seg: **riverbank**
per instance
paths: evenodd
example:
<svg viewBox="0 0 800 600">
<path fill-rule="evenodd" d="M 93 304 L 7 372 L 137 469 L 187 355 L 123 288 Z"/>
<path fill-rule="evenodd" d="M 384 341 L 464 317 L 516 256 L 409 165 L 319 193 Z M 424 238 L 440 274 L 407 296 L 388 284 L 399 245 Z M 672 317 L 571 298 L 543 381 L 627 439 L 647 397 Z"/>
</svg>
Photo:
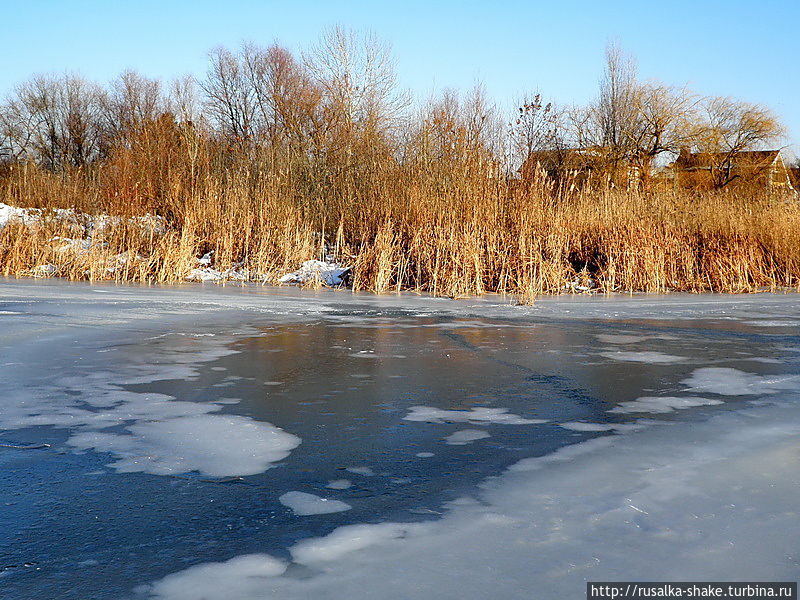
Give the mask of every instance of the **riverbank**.
<svg viewBox="0 0 800 600">
<path fill-rule="evenodd" d="M 488 180 L 444 193 L 414 185 L 398 173 L 391 194 L 339 199 L 297 200 L 291 190 L 241 174 L 218 181 L 210 179 L 191 194 L 163 200 L 163 204 L 126 203 L 111 190 L 70 176 L 13 174 L 5 180 L 6 224 L 0 231 L 0 272 L 6 276 L 63 277 L 74 280 L 167 283 L 189 280 L 279 283 L 308 264 L 306 276 L 292 279 L 310 287 L 345 283 L 357 292 L 415 291 L 452 298 L 494 293 L 509 294 L 530 303 L 536 296 L 571 293 L 755 292 L 800 287 L 800 204 L 785 198 L 739 196 L 729 193 L 591 191 L 572 189 L 554 191 L 546 181 L 528 183 Z M 37 218 L 13 218 L 21 212 L 17 205 L 35 208 Z"/>
</svg>

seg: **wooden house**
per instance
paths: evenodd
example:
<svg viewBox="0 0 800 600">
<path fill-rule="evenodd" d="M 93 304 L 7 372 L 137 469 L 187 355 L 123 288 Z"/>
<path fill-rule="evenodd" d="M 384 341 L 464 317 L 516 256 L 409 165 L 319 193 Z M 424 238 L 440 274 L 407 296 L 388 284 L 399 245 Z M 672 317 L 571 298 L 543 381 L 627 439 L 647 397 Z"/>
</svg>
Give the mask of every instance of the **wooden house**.
<svg viewBox="0 0 800 600">
<path fill-rule="evenodd" d="M 638 161 L 623 159 L 615 160 L 609 149 L 601 147 L 590 147 L 583 149 L 567 149 L 536 151 L 530 153 L 518 171 L 522 180 L 529 180 L 539 175 L 543 174 L 558 182 L 568 182 L 572 184 L 594 187 L 612 187 L 626 189 L 633 189 L 640 186 L 646 173 Z"/>
<path fill-rule="evenodd" d="M 683 149 L 677 160 L 669 167 L 675 187 L 681 189 L 719 189 L 731 185 L 736 187 L 747 186 L 772 193 L 795 192 L 790 180 L 789 173 L 779 150 L 755 151 L 746 151 L 734 153 L 693 153 Z"/>
</svg>

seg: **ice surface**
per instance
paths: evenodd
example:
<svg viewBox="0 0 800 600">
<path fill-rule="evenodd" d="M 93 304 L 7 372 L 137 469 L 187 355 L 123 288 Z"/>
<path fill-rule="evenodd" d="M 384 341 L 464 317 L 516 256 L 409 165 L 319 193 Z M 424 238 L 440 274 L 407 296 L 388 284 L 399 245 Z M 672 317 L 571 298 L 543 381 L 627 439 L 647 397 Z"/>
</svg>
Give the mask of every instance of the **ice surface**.
<svg viewBox="0 0 800 600">
<path fill-rule="evenodd" d="M 607 436 L 567 447 L 545 457 L 526 459 L 485 485 L 477 502 L 469 499 L 451 503 L 442 520 L 415 526 L 399 523 L 345 526 L 324 537 L 298 542 L 291 550 L 293 561 L 315 570 L 313 575 L 302 579 L 279 576 L 269 581 L 269 590 L 283 600 L 322 597 L 341 600 L 366 596 L 393 600 L 437 597 L 470 600 L 494 597 L 506 600 L 553 600 L 585 594 L 585 580 L 624 580 L 625 575 L 642 580 L 794 580 L 798 571 L 796 528 L 796 494 L 800 481 L 800 408 L 791 404 L 725 412 L 702 422 L 652 428 L 622 436 Z M 227 600 L 260 600 L 266 596 L 263 591 L 229 596 Z M 183 596 L 161 595 L 158 600 L 183 600 Z M 235 570 L 221 576 L 237 579 Z"/>
<path fill-rule="evenodd" d="M 312 515 L 326 514 L 346 511 L 352 508 L 349 504 L 341 501 L 324 498 L 308 493 L 297 491 L 291 491 L 280 496 L 279 501 L 284 505 L 290 508 L 295 514 L 303 516 Z"/>
<path fill-rule="evenodd" d="M 168 379 L 191 379 L 196 377 L 203 363 L 236 352 L 227 348 L 225 339 L 202 336 L 193 345 L 190 353 L 165 348 L 150 355 L 151 363 L 126 362 L 115 373 L 99 370 L 84 374 L 58 377 L 49 385 L 5 388 L 0 415 L 0 429 L 12 430 L 33 426 L 53 426 L 72 430 L 66 445 L 79 450 L 92 450 L 111 453 L 116 458 L 108 465 L 120 472 L 143 472 L 162 475 L 171 475 L 194 471 L 211 476 L 251 475 L 265 471 L 274 463 L 284 459 L 300 442 L 299 438 L 269 423 L 242 416 L 218 414 L 230 399 L 219 402 L 196 402 L 182 401 L 165 394 L 132 392 L 121 387 L 127 384 L 139 384 Z M 123 429 L 111 432 L 106 430 L 119 426 Z"/>
<path fill-rule="evenodd" d="M 450 445 L 465 445 L 474 441 L 490 437 L 490 435 L 487 431 L 472 429 L 464 429 L 456 432 L 445 438 L 446 443 Z"/>
<path fill-rule="evenodd" d="M 640 352 L 630 351 L 616 351 L 611 351 L 601 352 L 600 355 L 604 357 L 620 361 L 631 362 L 637 362 L 655 364 L 671 364 L 685 362 L 685 358 L 652 351 L 644 351 Z"/>
<path fill-rule="evenodd" d="M 790 376 L 759 375 L 732 370 L 749 393 L 768 394 L 771 403 L 744 409 L 744 402 L 730 403 L 703 422 L 678 423 L 623 435 L 608 435 L 521 462 L 474 491 L 474 498 L 448 504 L 443 519 L 383 539 L 368 534 L 370 545 L 335 551 L 336 531 L 324 537 L 333 547 L 330 561 L 313 556 L 281 575 L 283 563 L 272 569 L 246 566 L 251 554 L 217 564 L 210 583 L 200 567 L 185 568 L 191 561 L 204 560 L 201 554 L 175 555 L 171 568 L 182 571 L 161 580 L 151 591 L 160 600 L 209 597 L 233 600 L 340 598 L 380 597 L 389 600 L 439 597 L 454 598 L 552 599 L 585 595 L 585 580 L 637 578 L 663 579 L 794 579 L 799 569 L 796 537 L 800 415 L 791 405 L 771 404 L 796 399 L 797 382 Z M 154 316 L 200 314 L 225 310 L 246 310 L 293 320 L 317 319 L 328 310 L 341 310 L 342 303 L 331 290 L 305 294 L 289 288 L 268 292 L 192 287 L 190 293 L 164 288 L 141 289 L 107 286 L 107 294 L 96 294 L 77 284 L 51 286 L 33 282 L 10 282 L 2 300 L 28 298 L 34 290 L 42 328 L 53 326 L 52 312 L 61 311 L 81 327 L 151 320 Z M 357 297 L 363 312 L 351 318 L 369 323 L 376 311 L 413 307 L 436 317 L 475 315 L 558 317 L 570 327 L 582 327 L 578 319 L 717 318 L 733 320 L 762 313 L 782 318 L 797 309 L 794 297 L 774 296 L 682 296 L 594 299 L 589 304 L 578 299 L 543 299 L 534 307 L 509 307 L 494 297 L 460 302 L 402 297 Z M 74 433 L 129 434 L 127 427 L 148 423 L 141 417 L 120 421 L 125 412 L 136 415 L 179 400 L 154 395 L 148 409 L 141 397 L 116 387 L 105 373 L 97 381 L 71 382 L 69 395 L 64 387 L 4 390 L 2 420 L 8 403 L 20 416 L 54 423 L 77 423 Z M 720 379 L 700 369 L 683 382 L 687 388 L 713 386 L 715 390 L 670 391 L 701 396 L 731 393 L 730 377 L 720 393 Z M 125 380 L 154 381 L 168 372 L 135 369 L 122 374 Z M 686 360 L 707 365 L 709 357 L 698 344 L 686 344 Z M 89 325 L 75 306 L 88 301 L 104 303 Z M 169 417 L 219 416 L 218 404 L 197 402 L 209 411 Z M 174 372 L 197 376 L 190 352 L 186 362 L 177 365 Z M 5 319 L 0 335 L 12 340 L 8 324 L 20 319 Z M 296 543 L 296 562 L 303 560 L 301 546 L 314 538 Z M 587 340 L 603 325 L 594 321 L 588 329 Z M 660 380 L 653 389 L 680 389 Z M 768 358 L 768 348 L 759 341 L 757 352 Z M 570 419 L 592 418 L 583 411 Z M 781 336 L 774 336 L 777 344 L 790 344 Z M 775 354 L 790 351 L 775 344 Z M 388 470 L 376 461 L 375 470 Z"/>
<path fill-rule="evenodd" d="M 241 598 L 264 598 L 265 579 L 282 575 L 288 566 L 285 562 L 265 554 L 252 554 L 236 557 L 224 562 L 201 564 L 168 576 L 150 588 L 150 596 L 155 599 L 174 600 L 233 600 Z"/>
<path fill-rule="evenodd" d="M 436 423 L 455 422 L 486 423 L 513 425 L 542 424 L 548 421 L 540 419 L 526 419 L 516 415 L 508 413 L 508 409 L 503 408 L 476 407 L 469 410 L 446 410 L 425 406 L 411 406 L 409 414 L 405 415 L 404 420 Z"/>
<path fill-rule="evenodd" d="M 723 404 L 722 400 L 699 397 L 678 397 L 667 396 L 663 397 L 642 397 L 632 401 L 621 402 L 618 406 L 608 411 L 611 413 L 667 413 L 672 412 L 677 409 L 685 409 L 698 406 Z"/>
<path fill-rule="evenodd" d="M 750 395 L 773 394 L 783 390 L 791 390 L 800 388 L 800 376 L 792 375 L 760 375 L 749 373 L 732 368 L 714 367 L 706 367 L 695 370 L 690 377 L 682 381 L 690 391 L 712 393 L 722 395 Z"/>
</svg>

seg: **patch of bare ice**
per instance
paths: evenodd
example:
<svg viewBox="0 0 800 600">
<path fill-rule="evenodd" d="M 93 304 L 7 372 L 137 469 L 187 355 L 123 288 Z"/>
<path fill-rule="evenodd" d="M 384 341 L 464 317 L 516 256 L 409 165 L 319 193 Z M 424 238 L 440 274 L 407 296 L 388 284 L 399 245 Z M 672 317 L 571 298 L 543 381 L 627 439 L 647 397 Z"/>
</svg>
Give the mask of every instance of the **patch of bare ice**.
<svg viewBox="0 0 800 600">
<path fill-rule="evenodd" d="M 651 336 L 650 336 L 619 334 L 600 334 L 596 336 L 599 341 L 603 343 L 618 344 L 628 344 L 651 339 Z"/>
</svg>

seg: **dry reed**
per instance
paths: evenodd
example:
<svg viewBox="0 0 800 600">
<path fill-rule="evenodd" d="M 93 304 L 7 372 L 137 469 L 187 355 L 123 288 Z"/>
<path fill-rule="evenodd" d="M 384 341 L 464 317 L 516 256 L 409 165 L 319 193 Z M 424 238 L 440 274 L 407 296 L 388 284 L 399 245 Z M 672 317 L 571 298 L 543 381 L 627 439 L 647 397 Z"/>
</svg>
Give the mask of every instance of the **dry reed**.
<svg viewBox="0 0 800 600">
<path fill-rule="evenodd" d="M 337 261 L 353 266 L 352 289 L 379 292 L 413 290 L 454 297 L 493 292 L 518 295 L 525 302 L 539 295 L 590 290 L 602 292 L 749 292 L 800 287 L 800 206 L 773 198 L 743 198 L 730 193 L 682 194 L 667 190 L 650 193 L 581 189 L 555 191 L 546 178 L 526 184 L 471 174 L 450 180 L 446 186 L 397 165 L 383 165 L 369 175 L 369 181 L 352 194 L 354 182 L 344 184 L 351 196 L 329 183 L 327 191 L 318 182 L 313 196 L 285 173 L 255 172 L 247 162 L 219 167 L 207 160 L 204 168 L 188 170 L 184 164 L 161 169 L 138 165 L 136 157 L 122 157 L 90 172 L 52 173 L 31 165 L 13 165 L 2 179 L 0 202 L 45 209 L 35 224 L 10 223 L 0 231 L 0 273 L 7 276 L 52 275 L 78 279 L 167 283 L 184 280 L 202 255 L 212 250 L 216 270 L 234 269 L 252 279 L 271 283 L 306 260 L 332 253 Z M 99 228 L 81 218 L 64 219 L 55 208 L 71 208 L 88 215 L 117 215 Z M 148 213 L 163 216 L 163 226 L 156 227 L 130 220 Z M 89 240 L 83 246 L 62 239 Z"/>
</svg>

